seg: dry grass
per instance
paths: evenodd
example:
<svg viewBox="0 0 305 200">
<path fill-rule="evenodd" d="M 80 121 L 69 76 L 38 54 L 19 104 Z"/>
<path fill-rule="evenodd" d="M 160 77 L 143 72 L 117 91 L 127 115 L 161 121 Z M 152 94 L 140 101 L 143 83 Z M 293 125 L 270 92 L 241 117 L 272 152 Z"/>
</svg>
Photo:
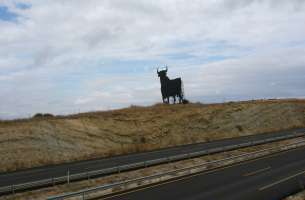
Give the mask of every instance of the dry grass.
<svg viewBox="0 0 305 200">
<path fill-rule="evenodd" d="M 82 113 L 82 114 L 41 119 L 32 119 L 9 121 L 0 121 L 0 172 L 17 170 L 32 167 L 107 156 L 150 150 L 179 145 L 247 135 L 300 127 L 305 127 L 305 100 L 265 100 L 219 104 L 210 104 L 164 105 L 160 104 L 149 107 L 140 107 L 134 106 L 125 109 L 103 112 Z"/>
</svg>

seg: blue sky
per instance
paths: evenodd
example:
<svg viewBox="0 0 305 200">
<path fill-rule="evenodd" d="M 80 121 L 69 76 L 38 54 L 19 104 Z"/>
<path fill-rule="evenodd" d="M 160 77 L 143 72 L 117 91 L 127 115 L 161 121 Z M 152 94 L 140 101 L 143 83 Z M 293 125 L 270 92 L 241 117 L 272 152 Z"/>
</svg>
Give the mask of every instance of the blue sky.
<svg viewBox="0 0 305 200">
<path fill-rule="evenodd" d="M 8 7 L 6 6 L 0 6 L 0 20 L 6 21 L 10 21 L 12 22 L 16 20 L 17 16 L 17 14 L 13 12 L 9 11 Z"/>
<path fill-rule="evenodd" d="M 132 105 L 150 105 L 161 101 L 160 85 L 156 72 L 157 67 L 168 65 L 170 78 L 182 77 L 187 98 L 192 101 L 217 102 L 263 98 L 304 98 L 305 94 L 305 26 L 305 2 L 297 0 L 268 0 L 264 1 L 254 0 L 221 0 L 193 1 L 191 5 L 187 0 L 156 0 L 152 2 L 143 0 L 94 0 L 86 1 L 76 0 L 72 1 L 50 0 L 41 1 L 27 0 L 1 0 L 0 8 L 0 119 L 27 117 L 39 112 L 47 112 L 57 114 L 67 114 L 82 111 L 115 109 Z"/>
</svg>

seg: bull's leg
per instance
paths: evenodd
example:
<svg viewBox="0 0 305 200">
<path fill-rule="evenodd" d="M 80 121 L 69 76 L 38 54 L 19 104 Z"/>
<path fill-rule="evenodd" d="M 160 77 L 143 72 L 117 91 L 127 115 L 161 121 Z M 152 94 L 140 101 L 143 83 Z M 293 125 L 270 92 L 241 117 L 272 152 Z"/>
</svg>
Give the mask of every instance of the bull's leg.
<svg viewBox="0 0 305 200">
<path fill-rule="evenodd" d="M 183 95 L 179 94 L 179 102 L 181 105 L 182 101 L 182 96 Z"/>
<path fill-rule="evenodd" d="M 170 100 L 168 96 L 167 98 L 167 104 L 171 103 L 170 102 Z"/>
<path fill-rule="evenodd" d="M 174 100 L 174 105 L 176 102 L 176 96 L 173 96 Z"/>
</svg>

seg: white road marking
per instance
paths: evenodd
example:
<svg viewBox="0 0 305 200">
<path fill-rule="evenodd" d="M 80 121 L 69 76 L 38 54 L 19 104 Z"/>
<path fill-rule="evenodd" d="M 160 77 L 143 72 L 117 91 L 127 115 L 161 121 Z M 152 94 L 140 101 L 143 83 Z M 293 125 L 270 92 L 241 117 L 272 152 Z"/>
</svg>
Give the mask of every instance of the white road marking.
<svg viewBox="0 0 305 200">
<path fill-rule="evenodd" d="M 261 169 L 251 172 L 245 174 L 242 176 L 248 177 L 246 176 L 251 176 L 257 174 L 271 169 L 271 168 L 269 165 L 268 167 Z"/>
<path fill-rule="evenodd" d="M 305 169 L 304 171 L 298 173 L 282 179 L 278 181 L 272 183 L 262 187 L 257 190 L 261 191 L 267 189 L 279 184 L 288 180 L 296 177 L 305 173 Z"/>
</svg>

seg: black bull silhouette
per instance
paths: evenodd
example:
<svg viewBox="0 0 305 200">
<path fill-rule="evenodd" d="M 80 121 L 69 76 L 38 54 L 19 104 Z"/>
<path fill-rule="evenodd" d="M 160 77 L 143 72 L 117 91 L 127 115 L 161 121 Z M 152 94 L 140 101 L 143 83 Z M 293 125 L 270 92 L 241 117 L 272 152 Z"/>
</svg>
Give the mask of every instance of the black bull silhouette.
<svg viewBox="0 0 305 200">
<path fill-rule="evenodd" d="M 167 67 L 165 68 L 167 69 L 159 71 L 157 68 L 157 73 L 160 78 L 161 86 L 161 91 L 163 103 L 169 103 L 170 96 L 171 97 L 173 97 L 174 101 L 175 104 L 176 102 L 176 97 L 180 98 L 179 99 L 179 103 L 183 103 L 184 101 L 183 87 L 181 78 L 178 78 L 170 80 L 167 76 L 167 71 L 168 71 Z"/>
</svg>

